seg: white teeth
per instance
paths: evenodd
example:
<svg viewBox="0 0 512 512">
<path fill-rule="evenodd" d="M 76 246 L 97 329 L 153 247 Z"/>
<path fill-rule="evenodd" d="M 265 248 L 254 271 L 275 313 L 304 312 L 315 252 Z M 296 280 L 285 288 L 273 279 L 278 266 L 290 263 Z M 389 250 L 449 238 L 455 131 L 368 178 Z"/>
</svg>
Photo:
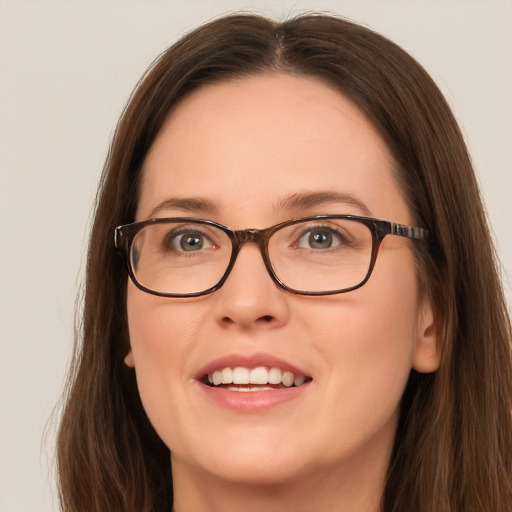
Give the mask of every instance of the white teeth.
<svg viewBox="0 0 512 512">
<path fill-rule="evenodd" d="M 294 378 L 294 386 L 298 387 L 299 386 L 305 383 L 305 377 L 303 376 L 298 376 Z"/>
<path fill-rule="evenodd" d="M 251 382 L 249 381 L 250 375 L 249 370 L 246 368 L 240 367 L 236 367 L 233 371 L 233 383 L 236 384 L 248 384 Z"/>
<path fill-rule="evenodd" d="M 263 391 L 273 390 L 273 388 L 269 387 L 260 386 L 252 387 L 246 387 L 228 386 L 226 389 L 230 391 L 244 392 Z"/>
<path fill-rule="evenodd" d="M 262 385 L 268 383 L 268 372 L 266 368 L 262 367 L 259 367 L 252 369 L 250 373 L 250 384 L 258 384 Z"/>
<path fill-rule="evenodd" d="M 278 385 L 282 383 L 285 387 L 297 386 L 297 387 L 305 383 L 307 377 L 300 375 L 295 376 L 292 372 L 273 367 L 269 369 L 264 367 L 258 367 L 251 369 L 240 367 L 233 368 L 227 367 L 208 374 L 207 378 L 209 383 L 215 386 L 232 384 L 239 385 L 246 385 L 250 384 L 259 385 L 256 387 L 236 388 L 235 386 L 226 388 L 232 390 L 240 390 L 255 391 L 267 390 L 274 389 L 270 387 L 262 388 L 267 384 Z"/>
<path fill-rule="evenodd" d="M 292 386 L 294 382 L 294 375 L 292 372 L 285 371 L 283 374 L 282 381 L 285 386 L 288 387 Z"/>
<path fill-rule="evenodd" d="M 222 372 L 218 371 L 215 371 L 213 374 L 213 383 L 214 385 L 218 385 L 222 383 Z"/>
<path fill-rule="evenodd" d="M 278 368 L 271 368 L 269 372 L 269 381 L 267 381 L 271 384 L 280 384 L 282 380 L 282 373 L 280 369 Z"/>
<path fill-rule="evenodd" d="M 224 368 L 222 371 L 222 384 L 229 384 L 233 382 L 233 370 L 230 368 Z"/>
</svg>

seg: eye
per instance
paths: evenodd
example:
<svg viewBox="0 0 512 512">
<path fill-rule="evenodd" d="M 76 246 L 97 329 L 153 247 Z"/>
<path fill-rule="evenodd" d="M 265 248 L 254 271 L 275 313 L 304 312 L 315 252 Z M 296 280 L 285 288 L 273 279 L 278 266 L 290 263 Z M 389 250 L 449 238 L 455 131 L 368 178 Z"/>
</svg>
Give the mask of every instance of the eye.
<svg viewBox="0 0 512 512">
<path fill-rule="evenodd" d="M 297 247 L 313 249 L 317 250 L 328 249 L 338 246 L 344 243 L 344 240 L 340 233 L 334 229 L 323 226 L 319 226 L 317 227 L 309 228 L 299 239 L 296 245 Z"/>
<path fill-rule="evenodd" d="M 164 246 L 169 250 L 179 252 L 195 252 L 210 248 L 214 245 L 205 234 L 198 231 L 187 231 L 181 230 L 179 231 L 173 231 L 167 234 L 164 241 Z"/>
</svg>

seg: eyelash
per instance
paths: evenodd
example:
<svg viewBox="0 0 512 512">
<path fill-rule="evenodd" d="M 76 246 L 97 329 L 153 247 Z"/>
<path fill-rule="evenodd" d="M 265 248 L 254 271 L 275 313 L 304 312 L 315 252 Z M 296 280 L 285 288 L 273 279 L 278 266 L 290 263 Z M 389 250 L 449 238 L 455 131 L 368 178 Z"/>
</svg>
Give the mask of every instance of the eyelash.
<svg viewBox="0 0 512 512">
<path fill-rule="evenodd" d="M 207 241 L 211 246 L 207 248 L 215 247 L 216 244 L 204 233 L 200 232 L 196 230 L 192 230 L 184 228 L 180 228 L 182 229 L 173 230 L 166 234 L 163 240 L 162 244 L 166 251 L 172 251 L 181 254 L 185 256 L 193 256 L 196 251 L 187 251 L 176 247 L 176 244 L 180 244 L 182 237 L 186 236 L 193 237 L 195 236 Z"/>
<path fill-rule="evenodd" d="M 312 226 L 308 226 L 301 231 L 296 238 L 297 242 L 294 243 L 295 247 L 298 248 L 300 247 L 300 241 L 306 236 L 316 230 L 319 231 L 323 231 L 333 235 L 340 242 L 333 247 L 329 247 L 329 249 L 333 249 L 336 247 L 343 245 L 349 245 L 349 241 L 347 236 L 341 233 L 336 227 L 319 224 Z M 313 250 L 315 249 L 309 248 Z"/>
</svg>

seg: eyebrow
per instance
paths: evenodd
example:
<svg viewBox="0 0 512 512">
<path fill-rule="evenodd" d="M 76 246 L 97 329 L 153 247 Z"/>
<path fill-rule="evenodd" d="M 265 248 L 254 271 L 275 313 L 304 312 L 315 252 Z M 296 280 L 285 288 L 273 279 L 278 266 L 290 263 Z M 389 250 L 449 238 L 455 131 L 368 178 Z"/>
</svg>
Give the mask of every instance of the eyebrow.
<svg viewBox="0 0 512 512">
<path fill-rule="evenodd" d="M 344 204 L 356 208 L 359 212 L 365 216 L 371 217 L 371 213 L 368 207 L 357 197 L 350 194 L 334 192 L 320 192 L 299 193 L 288 196 L 274 207 L 275 210 L 301 210 L 334 203 L 339 204 Z M 153 217 L 158 211 L 167 209 L 176 210 L 180 210 L 187 213 L 195 213 L 199 212 L 207 214 L 212 214 L 219 213 L 219 209 L 217 205 L 209 199 L 198 197 L 181 198 L 177 197 L 171 197 L 158 204 L 151 212 L 148 218 Z"/>
<path fill-rule="evenodd" d="M 168 209 L 175 210 L 180 210 L 189 213 L 199 212 L 212 214 L 213 213 L 218 213 L 219 209 L 213 202 L 207 199 L 199 197 L 181 198 L 175 197 L 171 197 L 157 205 L 150 213 L 149 218 L 150 218 L 159 211 Z"/>
<path fill-rule="evenodd" d="M 371 217 L 372 215 L 369 209 L 364 202 L 351 194 L 332 192 L 324 192 L 301 193 L 294 194 L 286 198 L 276 206 L 276 209 L 295 210 L 305 209 L 334 203 L 347 205 L 356 208 L 359 212 L 365 216 Z"/>
</svg>

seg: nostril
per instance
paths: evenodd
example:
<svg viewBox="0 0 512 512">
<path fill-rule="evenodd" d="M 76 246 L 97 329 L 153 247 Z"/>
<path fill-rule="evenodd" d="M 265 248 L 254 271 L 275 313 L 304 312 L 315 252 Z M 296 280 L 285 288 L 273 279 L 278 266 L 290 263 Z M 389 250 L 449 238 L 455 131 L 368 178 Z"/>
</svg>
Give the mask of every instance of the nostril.
<svg viewBox="0 0 512 512">
<path fill-rule="evenodd" d="M 261 327 L 266 326 L 270 326 L 276 321 L 276 317 L 272 315 L 263 315 L 256 318 L 254 324 Z M 232 325 L 239 324 L 243 324 L 248 326 L 253 322 L 246 322 L 245 320 L 238 318 L 239 319 L 234 319 L 229 316 L 225 316 L 221 319 L 221 323 L 225 325 L 226 327 Z"/>
</svg>

